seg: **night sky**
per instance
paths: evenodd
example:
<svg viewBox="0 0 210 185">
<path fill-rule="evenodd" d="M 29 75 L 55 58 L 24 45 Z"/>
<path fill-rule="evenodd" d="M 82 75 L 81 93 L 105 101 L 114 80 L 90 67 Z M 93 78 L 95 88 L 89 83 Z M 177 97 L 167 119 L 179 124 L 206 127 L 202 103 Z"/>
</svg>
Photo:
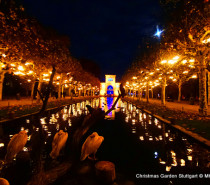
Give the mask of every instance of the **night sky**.
<svg viewBox="0 0 210 185">
<path fill-rule="evenodd" d="M 104 79 L 104 74 L 116 74 L 120 78 L 135 58 L 139 49 L 138 48 L 141 44 L 143 38 L 148 38 L 152 37 L 156 29 L 156 25 L 161 24 L 160 18 L 161 13 L 161 9 L 159 5 L 159 0 L 35 0 L 23 0 L 23 4 L 27 13 L 37 18 L 44 25 L 52 27 L 61 34 L 69 35 L 71 42 L 71 46 L 70 50 L 73 56 L 77 58 L 86 58 L 95 61 L 101 68 L 101 80 Z"/>
</svg>

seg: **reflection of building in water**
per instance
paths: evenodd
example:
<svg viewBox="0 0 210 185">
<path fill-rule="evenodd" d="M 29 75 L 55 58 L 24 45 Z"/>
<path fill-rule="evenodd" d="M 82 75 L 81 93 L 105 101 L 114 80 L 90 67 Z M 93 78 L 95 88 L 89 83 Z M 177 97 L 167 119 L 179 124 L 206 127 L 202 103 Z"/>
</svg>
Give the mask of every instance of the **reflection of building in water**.
<svg viewBox="0 0 210 185">
<path fill-rule="evenodd" d="M 111 110 L 111 108 L 113 104 L 117 98 L 115 97 L 101 97 L 100 100 L 100 107 L 103 111 L 107 112 L 110 108 Z M 119 100 L 116 105 L 115 108 L 116 109 L 112 111 L 106 116 L 113 119 L 115 118 L 115 111 L 116 111 L 119 106 L 120 108 L 121 101 Z"/>
<path fill-rule="evenodd" d="M 100 88 L 100 95 L 104 96 L 105 95 L 118 96 L 118 92 L 120 85 L 120 83 L 116 83 L 116 75 L 105 75 L 105 82 L 102 82 Z"/>
</svg>

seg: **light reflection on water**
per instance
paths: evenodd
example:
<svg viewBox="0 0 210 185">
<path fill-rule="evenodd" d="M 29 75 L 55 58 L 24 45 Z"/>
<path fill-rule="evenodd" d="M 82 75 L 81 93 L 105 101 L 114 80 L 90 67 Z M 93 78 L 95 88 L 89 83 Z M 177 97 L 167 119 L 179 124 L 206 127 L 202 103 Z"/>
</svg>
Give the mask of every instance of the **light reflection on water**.
<svg viewBox="0 0 210 185">
<path fill-rule="evenodd" d="M 100 98 L 100 102 L 99 106 L 102 110 L 106 112 L 110 109 L 111 109 L 111 108 L 113 104 L 117 98 L 115 97 L 102 97 Z M 119 101 L 118 101 L 115 107 L 115 110 L 110 112 L 106 117 L 106 118 L 113 119 L 115 118 L 115 112 L 118 112 L 120 110 L 121 104 L 123 102 Z"/>
<path fill-rule="evenodd" d="M 125 115 L 124 119 L 126 124 L 129 125 L 130 131 L 134 137 L 137 137 L 139 143 L 143 143 L 149 146 L 153 149 L 154 153 L 154 158 L 158 160 L 160 165 L 164 165 L 165 171 L 170 172 L 174 168 L 179 166 L 186 167 L 198 166 L 199 167 L 209 167 L 209 151 L 204 148 L 200 145 L 192 142 L 186 137 L 184 135 L 180 134 L 161 122 L 157 119 L 145 113 L 143 113 L 137 108 L 130 103 L 124 102 L 119 101 L 116 106 L 114 111 L 110 112 L 107 116 L 108 119 L 115 119 L 116 116 L 116 112 L 123 112 Z M 62 129 L 71 133 L 71 128 L 73 124 L 73 118 L 78 117 L 83 114 L 88 114 L 88 109 L 87 111 L 86 105 L 90 105 L 94 108 L 99 107 L 106 112 L 112 105 L 116 98 L 108 97 L 104 97 L 91 101 L 83 101 L 83 102 L 66 106 L 58 112 L 52 113 L 48 118 L 47 116 L 40 119 L 43 128 L 47 133 L 48 138 L 45 143 L 46 145 L 50 145 L 55 133 Z M 28 141 L 30 141 L 32 131 L 29 123 L 31 123 L 30 117 L 26 119 L 14 129 L 1 128 L 2 135 L 0 139 L 0 159 L 3 160 L 6 153 L 6 148 L 9 141 L 13 135 L 17 133 L 21 130 L 28 130 Z M 28 142 L 23 150 L 25 153 L 31 150 L 30 146 L 30 142 Z M 35 132 L 39 130 L 39 128 L 34 128 Z"/>
<path fill-rule="evenodd" d="M 43 129 L 47 132 L 47 141 L 45 142 L 46 146 L 47 144 L 51 145 L 52 144 L 47 142 L 49 141 L 51 142 L 53 138 L 56 133 L 57 132 L 62 129 L 66 131 L 70 130 L 73 123 L 72 124 L 72 120 L 73 118 L 78 117 L 83 114 L 88 114 L 88 109 L 87 111 L 86 105 L 90 105 L 94 108 L 100 106 L 99 99 L 95 99 L 91 101 L 89 101 L 89 100 L 67 106 L 66 106 L 61 110 L 57 112 L 51 113 L 50 116 L 46 116 L 41 118 L 40 121 L 41 124 Z M 6 125 L 0 125 L 0 132 L 1 130 L 0 139 L 0 160 L 4 160 L 4 158 L 6 154 L 6 149 L 9 142 L 12 137 L 20 131 L 25 129 L 28 133 L 28 141 L 23 151 L 27 152 L 31 150 L 30 141 L 31 135 L 33 131 L 38 132 L 40 128 L 36 127 L 31 127 L 30 122 L 31 124 L 31 119 L 30 117 L 24 120 L 20 120 L 13 122 L 15 123 L 9 124 L 9 125 L 8 129 Z"/>
<path fill-rule="evenodd" d="M 157 119 L 145 113 L 136 110 L 136 107 L 129 103 L 124 102 L 123 106 L 126 110 L 125 122 L 130 125 L 131 132 L 137 135 L 139 139 L 139 142 L 145 143 L 150 146 L 154 148 L 155 152 L 154 153 L 154 157 L 158 159 L 160 164 L 165 165 L 165 169 L 168 173 L 172 169 L 180 166 L 184 167 L 185 166 L 189 168 L 194 166 L 205 167 L 209 167 L 210 163 L 210 152 L 197 143 L 192 143 L 192 141 L 182 134 L 178 133 L 174 129 L 169 127 L 169 126 L 164 124 Z M 136 130 L 133 126 L 135 122 Z"/>
</svg>

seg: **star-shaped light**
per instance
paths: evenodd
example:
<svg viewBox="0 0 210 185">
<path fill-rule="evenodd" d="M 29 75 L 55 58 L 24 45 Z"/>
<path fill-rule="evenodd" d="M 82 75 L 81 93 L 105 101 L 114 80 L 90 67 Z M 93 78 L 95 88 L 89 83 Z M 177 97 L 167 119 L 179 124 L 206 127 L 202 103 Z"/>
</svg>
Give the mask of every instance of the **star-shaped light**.
<svg viewBox="0 0 210 185">
<path fill-rule="evenodd" d="M 157 25 L 157 29 L 155 34 L 153 35 L 156 36 L 159 38 L 160 38 L 161 34 L 164 30 L 160 30 L 158 26 Z"/>
</svg>

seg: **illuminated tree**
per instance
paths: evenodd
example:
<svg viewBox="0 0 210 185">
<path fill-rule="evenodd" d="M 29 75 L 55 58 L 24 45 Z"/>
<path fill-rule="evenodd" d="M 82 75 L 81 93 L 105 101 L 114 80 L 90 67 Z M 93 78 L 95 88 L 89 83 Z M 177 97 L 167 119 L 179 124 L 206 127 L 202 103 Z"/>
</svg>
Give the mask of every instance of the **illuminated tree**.
<svg viewBox="0 0 210 185">
<path fill-rule="evenodd" d="M 209 52 L 208 52 L 210 33 L 210 23 L 209 6 L 208 0 L 200 1 L 189 1 L 186 0 L 182 1 L 174 1 L 177 6 L 172 12 L 173 18 L 167 27 L 164 42 L 168 44 L 171 47 L 176 48 L 178 52 L 184 56 L 185 55 L 189 56 L 195 59 L 195 67 L 199 70 L 199 110 L 200 114 L 205 115 L 207 114 L 207 101 L 206 78 L 206 69 L 209 65 Z"/>
</svg>

